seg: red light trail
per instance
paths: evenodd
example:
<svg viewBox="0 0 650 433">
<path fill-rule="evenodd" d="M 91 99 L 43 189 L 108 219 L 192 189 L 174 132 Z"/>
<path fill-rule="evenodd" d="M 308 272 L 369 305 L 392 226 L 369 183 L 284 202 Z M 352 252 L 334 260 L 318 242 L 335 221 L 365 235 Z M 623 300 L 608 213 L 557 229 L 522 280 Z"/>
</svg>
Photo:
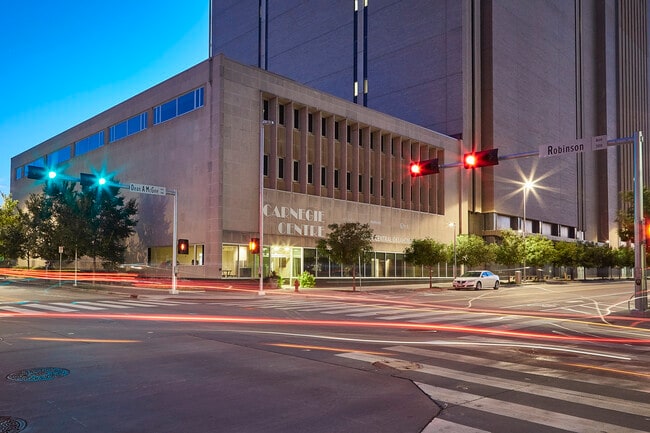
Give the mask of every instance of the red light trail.
<svg viewBox="0 0 650 433">
<path fill-rule="evenodd" d="M 17 318 L 26 317 L 32 319 L 36 317 L 47 319 L 56 319 L 60 318 L 93 320 L 102 319 L 133 321 L 188 323 L 238 324 L 245 325 L 270 325 L 303 326 L 347 327 L 422 330 L 427 331 L 461 333 L 483 336 L 494 336 L 512 338 L 520 338 L 559 342 L 602 343 L 642 345 L 650 345 L 650 338 L 589 337 L 539 333 L 535 332 L 509 331 L 505 329 L 479 328 L 468 326 L 399 322 L 347 321 L 299 319 L 289 319 L 229 316 L 203 316 L 124 314 L 88 313 L 58 313 L 49 312 L 25 315 L 18 313 L 0 313 L 0 318 Z"/>
</svg>

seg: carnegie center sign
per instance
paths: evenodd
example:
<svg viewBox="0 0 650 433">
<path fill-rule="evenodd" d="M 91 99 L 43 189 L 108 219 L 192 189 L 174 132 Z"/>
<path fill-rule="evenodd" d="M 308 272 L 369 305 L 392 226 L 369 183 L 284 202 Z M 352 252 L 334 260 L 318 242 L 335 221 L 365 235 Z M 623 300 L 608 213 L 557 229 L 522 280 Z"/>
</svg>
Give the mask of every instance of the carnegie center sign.
<svg viewBox="0 0 650 433">
<path fill-rule="evenodd" d="M 275 206 L 267 203 L 263 208 L 263 213 L 265 218 L 274 218 L 279 221 L 277 223 L 277 230 L 279 234 L 287 235 L 324 238 L 326 228 L 324 212 L 319 210 L 302 208 L 295 208 L 284 206 Z"/>
<path fill-rule="evenodd" d="M 307 237 L 322 238 L 326 236 L 327 228 L 325 212 L 311 208 L 298 208 L 269 204 L 265 204 L 263 208 L 263 214 L 267 223 L 274 224 L 278 234 L 294 236 Z M 375 234 L 374 241 L 379 242 L 397 244 L 410 244 L 411 238 L 407 236 L 390 236 L 379 234 Z M 382 225 L 380 221 L 371 221 L 371 225 L 380 226 Z M 403 227 L 400 224 L 401 229 L 408 229 L 407 225 Z"/>
</svg>

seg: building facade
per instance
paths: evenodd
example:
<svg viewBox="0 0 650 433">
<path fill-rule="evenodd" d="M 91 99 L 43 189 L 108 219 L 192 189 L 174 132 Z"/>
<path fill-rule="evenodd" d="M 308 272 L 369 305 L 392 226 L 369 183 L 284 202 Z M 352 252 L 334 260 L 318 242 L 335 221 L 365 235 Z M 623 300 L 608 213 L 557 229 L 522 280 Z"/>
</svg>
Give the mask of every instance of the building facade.
<svg viewBox="0 0 650 433">
<path fill-rule="evenodd" d="M 458 170 L 445 170 L 439 175 L 412 179 L 407 171 L 410 161 L 437 158 L 442 162 L 459 158 L 461 141 L 310 88 L 261 69 L 240 64 L 218 55 L 12 158 L 13 181 L 10 188 L 14 198 L 23 201 L 33 192 L 40 192 L 43 186 L 26 176 L 29 165 L 54 169 L 74 178 L 81 173 L 100 173 L 124 185 L 138 184 L 160 186 L 178 193 L 178 237 L 189 240 L 189 255 L 178 255 L 180 277 L 253 277 L 258 275 L 258 263 L 247 247 L 250 238 L 259 236 L 260 177 L 263 181 L 264 275 L 275 273 L 289 279 L 307 270 L 319 277 L 340 277 L 348 275 L 341 268 L 316 254 L 316 241 L 327 234 L 327 224 L 349 222 L 369 223 L 376 236 L 372 261 L 360 267 L 362 277 L 422 277 L 422 271 L 404 263 L 403 252 L 412 239 L 430 237 L 445 243 L 452 243 L 454 227 L 461 225 L 462 185 L 467 174 Z M 125 187 L 121 193 L 137 200 L 139 207 L 137 233 L 129 242 L 129 261 L 161 266 L 172 261 L 173 207 L 171 197 L 136 193 Z M 451 276 L 452 268 L 440 272 Z"/>
<path fill-rule="evenodd" d="M 604 134 L 610 139 L 630 137 L 637 131 L 648 133 L 648 37 L 649 10 L 647 0 L 558 0 L 536 1 L 504 0 L 288 0 L 274 3 L 267 0 L 212 0 L 211 53 L 223 53 L 232 58 L 291 78 L 314 88 L 462 140 L 465 151 L 497 148 L 502 156 L 536 151 L 541 144 L 566 144 Z M 616 216 L 621 207 L 620 192 L 633 190 L 632 148 L 629 144 L 598 151 L 547 158 L 532 157 L 506 161 L 476 173 L 468 187 L 468 225 L 461 230 L 489 236 L 505 228 L 523 229 L 553 237 L 618 243 Z M 527 180 L 535 183 L 527 204 L 523 204 L 522 186 Z M 644 152 L 644 167 L 650 166 L 650 152 Z M 647 168 L 644 177 L 646 184 L 650 181 Z"/>
<path fill-rule="evenodd" d="M 362 267 L 362 276 L 384 277 L 418 276 L 420 271 L 403 262 L 403 251 L 412 239 L 428 237 L 450 244 L 454 233 L 473 233 L 489 238 L 508 228 L 558 239 L 619 243 L 616 216 L 621 207 L 620 192 L 632 190 L 632 147 L 628 144 L 598 150 L 543 158 L 533 154 L 543 144 L 569 144 L 595 136 L 622 138 L 648 129 L 648 9 L 646 0 L 556 0 L 540 1 L 498 0 L 284 0 L 211 0 L 210 57 L 206 61 L 12 158 L 12 195 L 21 201 L 41 187 L 25 177 L 28 165 L 54 167 L 72 174 L 95 171 L 110 174 L 124 183 L 159 185 L 178 191 L 178 237 L 190 240 L 190 254 L 181 256 L 181 275 L 203 277 L 258 275 L 255 260 L 247 250 L 248 240 L 259 232 L 259 178 L 263 179 L 264 271 L 291 277 L 306 269 L 320 277 L 343 276 L 343 271 L 316 254 L 316 239 L 324 235 L 328 224 L 350 221 L 369 223 L 376 234 L 374 261 Z M 171 261 L 173 217 L 169 197 L 134 195 L 140 204 L 139 227 L 129 246 L 129 261 L 158 265 Z M 467 171 L 458 167 L 465 152 L 497 148 L 502 161 L 496 166 Z M 406 170 L 410 161 L 437 158 L 449 167 L 434 175 L 412 179 Z M 646 150 L 643 163 L 648 166 L 650 155 Z"/>
</svg>

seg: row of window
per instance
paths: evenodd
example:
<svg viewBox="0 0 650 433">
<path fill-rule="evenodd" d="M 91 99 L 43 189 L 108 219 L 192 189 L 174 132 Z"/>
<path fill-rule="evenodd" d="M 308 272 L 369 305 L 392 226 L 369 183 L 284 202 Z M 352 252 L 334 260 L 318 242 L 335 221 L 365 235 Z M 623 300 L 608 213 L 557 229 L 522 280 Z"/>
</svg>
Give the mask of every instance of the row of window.
<svg viewBox="0 0 650 433">
<path fill-rule="evenodd" d="M 58 166 L 75 156 L 80 156 L 101 147 L 105 144 L 105 132 L 102 130 L 92 135 L 66 146 L 16 169 L 15 176 L 16 180 L 28 175 L 28 166 L 48 167 L 53 168 Z M 153 108 L 153 126 L 162 123 L 192 111 L 204 105 L 204 88 L 201 87 Z M 149 116 L 148 112 L 144 112 L 109 127 L 109 144 L 147 129 Z"/>
<path fill-rule="evenodd" d="M 293 182 L 300 182 L 299 162 L 296 159 L 293 163 Z M 313 164 L 307 164 L 307 184 L 314 184 L 314 169 Z M 278 158 L 278 168 L 277 166 L 278 179 L 284 179 L 284 158 Z M 327 187 L 327 167 L 321 165 L 321 177 L 320 183 L 322 187 Z M 352 172 L 346 172 L 346 191 L 352 191 Z M 263 176 L 268 176 L 269 155 L 264 154 Z M 340 170 L 334 169 L 334 188 L 339 188 L 339 183 Z M 358 192 L 363 194 L 363 175 L 358 174 Z M 373 177 L 370 177 L 370 194 L 374 194 L 374 186 Z M 395 198 L 394 183 L 391 181 L 391 198 Z M 384 197 L 384 181 L 382 178 L 381 183 L 381 189 L 380 194 Z M 404 185 L 402 185 L 401 197 L 404 198 Z"/>
<path fill-rule="evenodd" d="M 285 106 L 279 103 L 278 108 L 278 124 L 285 127 Z M 300 129 L 300 109 L 293 109 L 293 129 Z M 263 116 L 264 120 L 271 120 L 269 117 L 269 99 L 263 100 Z M 328 118 L 324 117 L 321 120 L 321 137 L 327 137 L 327 124 Z M 307 131 L 313 134 L 313 113 L 308 113 L 307 118 Z M 339 140 L 341 124 L 339 121 L 334 121 L 334 139 Z M 380 142 L 381 152 L 385 154 L 387 147 L 387 135 L 381 135 Z M 346 137 L 347 143 L 351 143 L 352 130 L 351 125 L 346 125 L 347 132 Z M 375 148 L 375 134 L 370 134 L 369 139 L 370 150 Z M 358 142 L 359 146 L 363 146 L 363 140 L 362 138 L 363 130 L 359 128 L 358 133 L 359 137 Z M 397 151 L 391 140 L 390 145 L 390 155 L 396 155 Z"/>
</svg>

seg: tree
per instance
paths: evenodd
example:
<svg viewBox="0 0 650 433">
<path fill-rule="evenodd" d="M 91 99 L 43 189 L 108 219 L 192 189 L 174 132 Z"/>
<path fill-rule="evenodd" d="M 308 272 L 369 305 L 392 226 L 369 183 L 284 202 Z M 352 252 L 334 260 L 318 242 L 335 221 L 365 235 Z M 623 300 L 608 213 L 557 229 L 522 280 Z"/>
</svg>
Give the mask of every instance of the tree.
<svg viewBox="0 0 650 433">
<path fill-rule="evenodd" d="M 125 240 L 134 233 L 137 220 L 133 218 L 137 213 L 137 206 L 134 198 L 125 203 L 124 197 L 119 195 L 119 188 L 110 186 L 98 187 L 83 186 L 81 192 L 80 211 L 84 216 L 88 230 L 87 255 L 93 258 L 93 268 L 96 268 L 96 258 L 100 257 L 103 261 L 103 268 L 112 269 L 124 261 L 126 246 Z"/>
<path fill-rule="evenodd" d="M 51 261 L 61 258 L 69 262 L 76 255 L 93 257 L 93 267 L 97 257 L 102 258 L 104 268 L 113 268 L 124 260 L 126 248 L 125 240 L 133 233 L 137 220 L 133 218 L 137 212 L 135 200 L 124 201 L 117 187 L 83 187 L 78 191 L 75 183 L 65 182 L 51 182 L 45 185 L 42 194 L 31 194 L 26 204 L 30 229 L 27 234 L 27 244 L 30 252 L 35 256 Z M 64 247 L 63 253 L 59 257 L 59 245 Z"/>
<path fill-rule="evenodd" d="M 404 252 L 404 260 L 409 263 L 419 266 L 423 266 L 429 269 L 429 288 L 432 288 L 432 275 L 433 267 L 439 263 L 447 260 L 447 249 L 444 244 L 437 242 L 430 238 L 423 239 L 414 239 L 409 247 L 406 248 Z"/>
<path fill-rule="evenodd" d="M 527 265 L 538 268 L 552 262 L 555 254 L 555 247 L 552 241 L 540 234 L 534 234 L 526 237 L 526 261 Z"/>
<path fill-rule="evenodd" d="M 616 220 L 619 224 L 619 229 L 618 229 L 621 240 L 626 241 L 634 242 L 634 194 L 631 190 L 621 193 L 622 209 L 618 211 L 618 215 Z M 643 217 L 647 218 L 650 213 L 650 190 L 643 188 Z"/>
<path fill-rule="evenodd" d="M 359 259 L 366 262 L 373 250 L 372 241 L 374 237 L 374 233 L 368 224 L 363 224 L 358 223 L 329 224 L 328 227 L 330 231 L 326 238 L 319 239 L 317 243 L 317 249 L 320 254 L 329 258 L 336 263 L 340 264 L 345 268 L 351 269 L 353 280 L 353 291 L 356 291 L 356 265 Z"/>
<path fill-rule="evenodd" d="M 630 247 L 620 247 L 614 251 L 614 266 L 618 268 L 622 268 L 626 267 L 629 268 L 633 268 L 635 263 L 635 259 L 634 250 Z"/>
<path fill-rule="evenodd" d="M 487 245 L 482 237 L 472 234 L 467 235 L 459 235 L 457 243 L 457 256 L 459 263 L 472 267 L 482 263 L 486 264 L 494 261 L 496 254 L 495 250 Z"/>
<path fill-rule="evenodd" d="M 570 270 L 569 274 L 572 281 L 575 278 L 574 271 L 580 260 L 580 256 L 582 252 L 580 245 L 576 242 L 559 241 L 555 243 L 555 253 L 551 261 L 554 266 L 567 266 Z"/>
<path fill-rule="evenodd" d="M 496 248 L 495 261 L 498 263 L 508 267 L 513 267 L 522 263 L 523 261 L 523 238 L 520 234 L 515 232 L 512 230 L 503 230 L 501 233 L 501 237 L 497 250 Z"/>
<path fill-rule="evenodd" d="M 6 262 L 13 259 L 13 260 L 24 257 L 26 252 L 25 248 L 27 235 L 25 229 L 25 217 L 18 207 L 18 201 L 14 200 L 9 196 L 2 193 L 0 195 L 3 201 L 0 211 L 0 262 Z"/>
</svg>

